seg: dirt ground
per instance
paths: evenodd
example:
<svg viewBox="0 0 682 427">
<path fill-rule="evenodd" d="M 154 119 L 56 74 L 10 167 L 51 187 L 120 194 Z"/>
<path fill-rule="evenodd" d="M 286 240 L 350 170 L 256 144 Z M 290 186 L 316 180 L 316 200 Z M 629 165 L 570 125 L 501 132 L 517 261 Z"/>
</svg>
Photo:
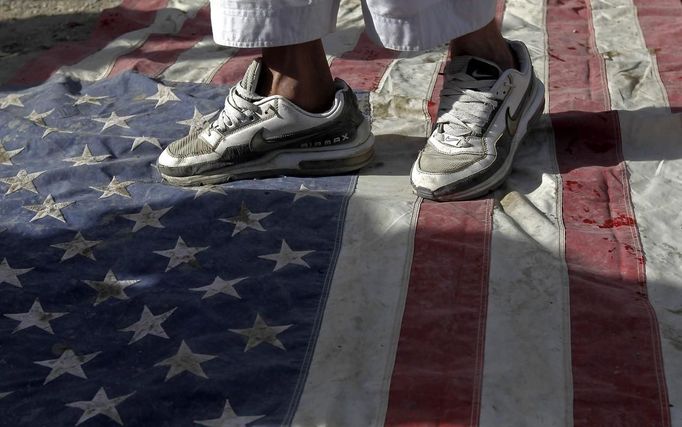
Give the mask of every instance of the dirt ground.
<svg viewBox="0 0 682 427">
<path fill-rule="evenodd" d="M 88 37 L 94 26 L 101 11 L 119 4 L 119 0 L 0 0 L 0 85 L 4 82 L 27 61 L 59 42 L 84 40 Z"/>
</svg>

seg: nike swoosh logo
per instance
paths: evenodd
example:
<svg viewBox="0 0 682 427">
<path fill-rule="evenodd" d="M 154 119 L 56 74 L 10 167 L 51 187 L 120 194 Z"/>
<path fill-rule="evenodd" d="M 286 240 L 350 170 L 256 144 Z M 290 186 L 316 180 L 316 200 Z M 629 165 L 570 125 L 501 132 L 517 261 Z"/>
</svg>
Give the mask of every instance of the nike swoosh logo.
<svg viewBox="0 0 682 427">
<path fill-rule="evenodd" d="M 494 78 L 495 76 L 488 74 L 482 74 L 477 71 L 479 70 L 474 70 L 472 74 L 471 73 L 472 77 L 473 77 L 477 79 L 488 78 Z"/>
<path fill-rule="evenodd" d="M 517 132 L 521 114 L 520 114 L 522 109 L 520 105 L 514 116 L 510 116 L 510 108 L 508 107 L 506 111 L 506 130 L 510 137 L 514 137 Z"/>
<path fill-rule="evenodd" d="M 509 136 L 513 138 L 517 133 L 522 112 L 526 106 L 534 87 L 534 83 L 531 79 L 531 82 L 528 87 L 520 103 L 519 104 L 515 113 L 513 116 L 510 113 L 510 108 L 508 107 L 505 114 L 506 130 Z"/>
</svg>

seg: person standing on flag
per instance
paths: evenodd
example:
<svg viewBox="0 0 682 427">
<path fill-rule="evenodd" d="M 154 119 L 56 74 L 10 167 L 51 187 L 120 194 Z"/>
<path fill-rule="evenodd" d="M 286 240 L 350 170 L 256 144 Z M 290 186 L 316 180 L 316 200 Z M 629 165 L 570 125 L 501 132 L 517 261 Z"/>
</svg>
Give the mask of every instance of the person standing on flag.
<svg viewBox="0 0 682 427">
<path fill-rule="evenodd" d="M 176 185 L 216 184 L 230 180 L 288 174 L 321 175 L 355 171 L 368 164 L 372 157 L 374 140 L 369 124 L 360 111 L 354 93 L 343 80 L 332 78 L 321 38 L 335 30 L 339 0 L 211 0 L 211 15 L 214 39 L 218 44 L 242 48 L 262 48 L 262 56 L 250 65 L 240 83 L 230 89 L 224 108 L 210 124 L 169 145 L 159 157 L 158 168 L 165 180 Z M 419 196 L 436 200 L 458 200 L 478 197 L 498 187 L 510 173 L 513 157 L 530 124 L 542 113 L 544 105 L 544 85 L 535 76 L 527 48 L 522 42 L 505 40 L 494 20 L 496 0 L 362 0 L 366 31 L 373 41 L 387 48 L 402 51 L 427 50 L 449 41 L 450 61 L 446 67 L 437 123 L 412 168 L 410 181 Z"/>
</svg>

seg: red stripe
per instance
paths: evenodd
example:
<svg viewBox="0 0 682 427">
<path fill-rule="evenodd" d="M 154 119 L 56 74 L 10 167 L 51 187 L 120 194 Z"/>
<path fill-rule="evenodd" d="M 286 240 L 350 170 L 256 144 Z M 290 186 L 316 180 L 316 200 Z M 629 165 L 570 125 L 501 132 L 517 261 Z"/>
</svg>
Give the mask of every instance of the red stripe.
<svg viewBox="0 0 682 427">
<path fill-rule="evenodd" d="M 492 199 L 476 201 L 447 203 L 424 203 L 421 208 L 416 231 L 411 276 L 395 364 L 391 383 L 386 426 L 476 426 L 479 421 L 489 264 L 489 251 L 492 227 Z"/>
<path fill-rule="evenodd" d="M 623 425 L 642 426 L 669 426 L 670 422 L 656 319 L 647 297 L 643 254 L 632 206 L 626 168 L 622 156 L 618 114 L 609 110 L 609 101 L 603 61 L 595 47 L 590 8 L 586 0 L 549 0 L 547 27 L 550 50 L 549 78 L 551 118 L 556 137 L 557 157 L 563 181 L 563 214 L 566 237 L 565 253 L 569 276 L 571 315 L 571 337 L 574 402 L 574 422 L 576 426 Z"/>
<path fill-rule="evenodd" d="M 153 22 L 157 11 L 166 7 L 167 0 L 149 0 L 144 2 L 133 0 L 124 0 L 121 5 L 115 8 L 104 10 L 100 15 L 99 21 L 90 37 L 87 41 L 60 43 L 26 64 L 7 83 L 23 85 L 36 85 L 46 80 L 61 67 L 77 63 L 94 53 L 104 48 L 109 42 L 126 33 L 147 27 Z"/>
<path fill-rule="evenodd" d="M 186 21 L 177 35 L 161 34 L 151 35 L 140 48 L 117 59 L 108 76 L 114 76 L 129 70 L 134 70 L 149 76 L 157 76 L 174 63 L 180 54 L 191 48 L 205 37 L 211 34 L 210 9 L 208 5 L 199 10 L 195 17 Z"/>
<path fill-rule="evenodd" d="M 376 90 L 385 72 L 394 59 L 398 57 L 398 52 L 386 49 L 375 44 L 364 31 L 353 50 L 345 53 L 341 57 L 335 58 L 331 65 L 331 70 L 333 75 L 342 78 L 356 91 L 372 91 Z"/>
<path fill-rule="evenodd" d="M 670 105 L 674 112 L 682 112 L 682 52 L 679 45 L 682 40 L 682 2 L 678 0 L 633 0 L 638 10 L 639 21 L 647 46 L 656 56 L 660 77 L 666 89 Z"/>
</svg>

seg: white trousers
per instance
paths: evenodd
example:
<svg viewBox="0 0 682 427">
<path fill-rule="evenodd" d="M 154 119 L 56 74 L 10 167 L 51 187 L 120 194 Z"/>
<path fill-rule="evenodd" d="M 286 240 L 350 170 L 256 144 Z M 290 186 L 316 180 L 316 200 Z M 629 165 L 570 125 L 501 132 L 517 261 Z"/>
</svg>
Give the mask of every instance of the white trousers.
<svg viewBox="0 0 682 427">
<path fill-rule="evenodd" d="M 211 15 L 214 39 L 218 44 L 236 47 L 271 47 L 301 43 L 323 37 L 335 30 L 340 0 L 211 0 Z M 488 24 L 494 17 L 497 0 L 361 0 L 366 29 L 374 41 L 390 49 L 405 51 L 423 50 L 433 48 L 459 36 L 472 32 Z"/>
</svg>

